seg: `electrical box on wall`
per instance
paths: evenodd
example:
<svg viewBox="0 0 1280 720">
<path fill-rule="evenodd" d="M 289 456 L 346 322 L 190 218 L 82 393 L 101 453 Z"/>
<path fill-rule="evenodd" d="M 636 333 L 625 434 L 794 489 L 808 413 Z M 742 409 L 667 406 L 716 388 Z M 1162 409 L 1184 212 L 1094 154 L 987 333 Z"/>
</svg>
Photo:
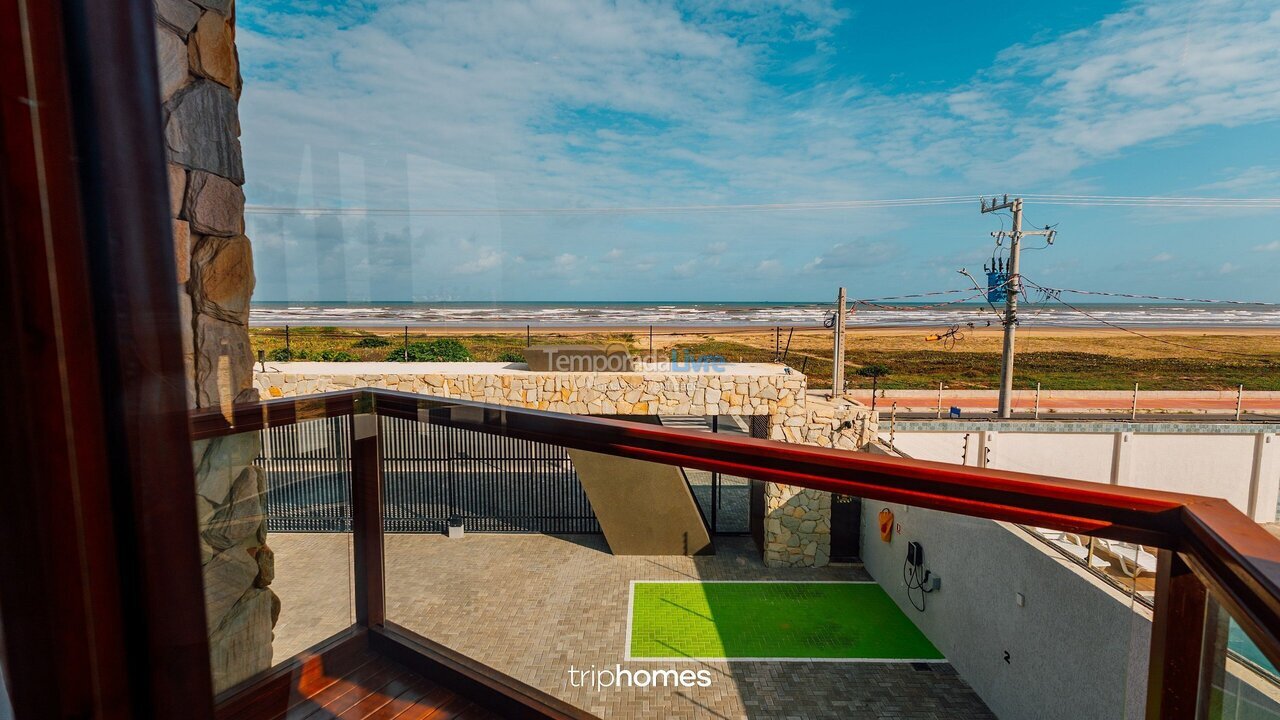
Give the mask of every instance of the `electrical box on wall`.
<svg viewBox="0 0 1280 720">
<path fill-rule="evenodd" d="M 907 563 L 913 567 L 918 569 L 923 567 L 924 559 L 922 546 L 919 542 L 913 541 L 908 543 L 907 552 Z"/>
<path fill-rule="evenodd" d="M 917 610 L 923 612 L 926 606 L 925 595 L 940 589 L 940 578 L 925 568 L 925 559 L 923 547 L 918 541 L 910 541 L 907 545 L 907 552 L 904 566 L 903 575 L 907 590 L 908 599 Z M 918 601 L 915 593 L 919 592 Z"/>
</svg>

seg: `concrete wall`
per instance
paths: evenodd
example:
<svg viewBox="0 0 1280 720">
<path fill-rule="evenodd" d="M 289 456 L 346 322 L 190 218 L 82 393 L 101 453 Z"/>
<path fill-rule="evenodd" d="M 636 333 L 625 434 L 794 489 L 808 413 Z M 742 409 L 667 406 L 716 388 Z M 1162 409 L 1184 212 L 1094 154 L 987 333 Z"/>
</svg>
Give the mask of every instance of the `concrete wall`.
<svg viewBox="0 0 1280 720">
<path fill-rule="evenodd" d="M 1225 423 L 1026 423 L 964 423 L 936 422 L 897 423 L 893 435 L 893 446 L 910 457 L 1034 473 L 1125 486 L 1151 488 L 1224 498 L 1259 522 L 1276 521 L 1280 499 L 1280 426 Z"/>
<path fill-rule="evenodd" d="M 1012 525 L 890 503 L 866 501 L 863 506 L 862 556 L 867 570 L 955 667 L 999 718 L 1013 719 L 1141 718 L 1144 714 L 1150 614 L 1140 606 L 1131 611 L 1127 598 Z M 928 570 L 941 578 L 941 589 L 928 595 L 923 613 L 909 604 L 902 578 L 907 542 L 921 542 Z M 879 537 L 877 515 L 886 506 L 893 511 L 899 529 L 887 544 Z M 1019 607 L 1016 594 L 1022 594 L 1025 603 Z"/>
</svg>

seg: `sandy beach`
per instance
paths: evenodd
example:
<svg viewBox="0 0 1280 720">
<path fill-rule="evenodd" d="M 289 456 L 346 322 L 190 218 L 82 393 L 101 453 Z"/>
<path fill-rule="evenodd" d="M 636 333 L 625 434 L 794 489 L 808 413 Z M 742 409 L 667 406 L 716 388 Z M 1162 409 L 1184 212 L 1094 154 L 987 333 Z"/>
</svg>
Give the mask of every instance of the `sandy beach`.
<svg viewBox="0 0 1280 720">
<path fill-rule="evenodd" d="M 1015 386 L 1089 390 L 1131 390 L 1135 382 L 1150 390 L 1226 390 L 1243 385 L 1252 390 L 1280 390 L 1280 328 L 1147 327 L 1131 332 L 1107 328 L 1039 327 L 1018 329 Z M 525 344 L 622 344 L 641 357 L 668 357 L 672 352 L 721 356 L 732 362 L 782 362 L 810 377 L 810 387 L 829 387 L 832 370 L 832 331 L 821 327 L 652 327 L 619 325 L 608 327 L 409 327 L 409 344 L 447 338 L 461 342 L 472 359 L 517 361 Z M 988 389 L 997 387 L 1001 346 L 1000 327 L 961 328 L 955 338 L 935 338 L 948 328 L 859 327 L 848 330 L 845 361 L 850 387 L 870 387 L 870 380 L 857 374 L 860 367 L 875 364 L 888 370 L 879 387 L 903 389 L 937 388 L 938 382 L 955 389 Z M 394 360 L 406 342 L 405 328 L 372 327 L 290 327 L 268 327 L 251 327 L 252 343 L 270 359 L 283 360 L 286 346 L 293 359 Z"/>
</svg>

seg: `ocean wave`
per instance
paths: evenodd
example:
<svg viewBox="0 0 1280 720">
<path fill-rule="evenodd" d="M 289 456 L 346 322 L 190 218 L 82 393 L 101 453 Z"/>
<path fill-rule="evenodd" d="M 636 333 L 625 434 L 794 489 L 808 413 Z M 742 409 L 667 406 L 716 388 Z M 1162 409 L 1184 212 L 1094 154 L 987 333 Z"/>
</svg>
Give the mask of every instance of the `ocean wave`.
<svg viewBox="0 0 1280 720">
<path fill-rule="evenodd" d="M 251 324 L 263 326 L 293 325 L 459 327 L 522 327 L 526 325 L 565 327 L 620 326 L 670 326 L 709 327 L 722 326 L 803 327 L 822 326 L 834 310 L 829 303 L 687 303 L 683 304 L 605 303 L 485 303 L 311 304 L 288 303 L 255 303 L 250 312 Z M 1089 316 L 1061 306 L 1030 304 L 1020 309 L 1020 327 L 1099 327 L 1108 322 L 1127 327 L 1210 327 L 1261 328 L 1280 327 L 1280 307 L 1264 306 L 1212 305 L 1078 304 Z M 848 325 L 854 327 L 996 326 L 1000 318 L 989 306 L 973 304 L 944 307 L 856 308 L 848 314 Z"/>
</svg>

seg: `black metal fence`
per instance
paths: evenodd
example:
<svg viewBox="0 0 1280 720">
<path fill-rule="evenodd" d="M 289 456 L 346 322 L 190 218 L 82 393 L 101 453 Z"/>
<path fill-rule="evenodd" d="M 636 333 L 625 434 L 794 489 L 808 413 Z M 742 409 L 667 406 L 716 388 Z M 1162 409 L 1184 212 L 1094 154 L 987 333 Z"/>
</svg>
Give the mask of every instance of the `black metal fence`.
<svg viewBox="0 0 1280 720">
<path fill-rule="evenodd" d="M 461 516 L 465 530 L 482 532 L 597 533 L 601 530 L 565 448 L 558 446 L 388 417 L 381 418 L 384 460 L 384 526 L 387 532 L 442 532 L 450 515 Z"/>
<path fill-rule="evenodd" d="M 466 531 L 504 533 L 599 533 L 601 529 L 566 450 L 559 446 L 389 417 L 381 417 L 384 488 L 384 528 L 386 532 L 421 533 L 443 532 L 451 516 L 461 517 Z M 262 430 L 259 463 L 266 477 L 267 527 L 269 532 L 349 532 L 351 528 L 350 417 L 336 417 Z M 748 531 L 750 480 L 699 471 L 685 471 L 692 491 L 714 534 L 736 534 Z M 759 437 L 767 433 L 767 417 L 752 417 L 748 434 Z M 717 431 L 713 418 L 697 429 Z"/>
<path fill-rule="evenodd" d="M 601 530 L 564 447 L 387 417 L 381 417 L 384 485 L 384 527 L 387 532 L 426 533 L 443 531 L 450 517 L 461 516 L 465 530 L 478 532 L 537 533 L 597 533 Z M 349 418 L 330 418 L 263 430 L 259 464 L 266 476 L 267 526 L 270 532 L 349 532 L 351 525 Z"/>
<path fill-rule="evenodd" d="M 351 528 L 351 475 L 350 416 L 300 422 L 292 425 L 271 428 L 261 432 L 261 450 L 257 462 L 266 477 L 267 530 L 273 532 L 349 532 Z"/>
</svg>

